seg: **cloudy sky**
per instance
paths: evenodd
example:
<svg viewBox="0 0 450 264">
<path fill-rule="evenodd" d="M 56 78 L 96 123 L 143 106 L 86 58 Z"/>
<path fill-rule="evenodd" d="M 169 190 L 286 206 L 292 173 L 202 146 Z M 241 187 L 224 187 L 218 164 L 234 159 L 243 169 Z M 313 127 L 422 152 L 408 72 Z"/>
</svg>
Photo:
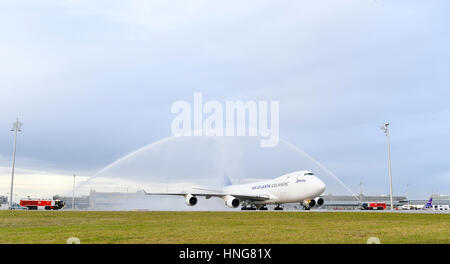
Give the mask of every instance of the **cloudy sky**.
<svg viewBox="0 0 450 264">
<path fill-rule="evenodd" d="M 280 137 L 312 156 L 336 175 L 355 192 L 359 192 L 360 181 L 364 192 L 372 194 L 388 194 L 386 138 L 379 128 L 385 121 L 391 122 L 392 168 L 395 195 L 408 193 L 412 198 L 425 198 L 433 192 L 450 194 L 450 73 L 450 23 L 447 12 L 450 8 L 450 2 L 443 0 L 372 1 L 362 0 L 332 1 L 184 1 L 66 1 L 62 0 L 34 1 L 11 0 L 0 2 L 0 195 L 9 192 L 10 170 L 13 136 L 9 130 L 17 115 L 24 124 L 18 143 L 17 162 L 17 192 L 19 196 L 34 195 L 50 195 L 70 190 L 72 172 L 86 179 L 116 160 L 134 151 L 171 135 L 170 126 L 174 116 L 169 109 L 176 100 L 192 101 L 194 92 L 201 92 L 206 100 L 278 100 L 280 104 Z M 263 163 L 265 167 L 280 163 L 272 160 Z"/>
</svg>

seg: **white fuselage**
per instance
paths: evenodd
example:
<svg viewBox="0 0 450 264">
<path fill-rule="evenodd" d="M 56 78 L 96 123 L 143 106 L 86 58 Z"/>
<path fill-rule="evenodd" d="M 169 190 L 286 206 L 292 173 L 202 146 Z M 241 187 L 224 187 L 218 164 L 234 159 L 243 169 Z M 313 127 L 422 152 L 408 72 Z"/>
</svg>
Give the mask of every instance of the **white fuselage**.
<svg viewBox="0 0 450 264">
<path fill-rule="evenodd" d="M 294 172 L 281 176 L 271 180 L 261 181 L 253 183 L 225 186 L 223 192 L 231 194 L 242 195 L 268 197 L 268 200 L 254 202 L 254 204 L 277 204 L 302 202 L 313 199 L 321 195 L 325 189 L 325 184 L 317 177 L 308 171 L 297 171 L 299 172 Z"/>
</svg>

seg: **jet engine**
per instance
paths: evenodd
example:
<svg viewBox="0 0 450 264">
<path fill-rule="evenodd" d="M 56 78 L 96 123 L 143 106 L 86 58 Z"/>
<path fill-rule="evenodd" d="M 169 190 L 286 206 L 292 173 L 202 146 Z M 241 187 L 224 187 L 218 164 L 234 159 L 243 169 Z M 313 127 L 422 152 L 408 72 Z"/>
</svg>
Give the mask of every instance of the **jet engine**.
<svg viewBox="0 0 450 264">
<path fill-rule="evenodd" d="M 196 199 L 198 198 L 190 194 L 188 194 L 184 197 L 186 198 L 185 202 L 188 206 L 192 206 L 196 205 L 198 200 Z"/>
<path fill-rule="evenodd" d="M 230 208 L 237 208 L 240 204 L 240 203 L 239 199 L 236 198 L 232 196 L 226 196 L 225 199 L 225 205 Z"/>
<path fill-rule="evenodd" d="M 314 199 L 316 203 L 317 206 L 319 207 L 323 205 L 324 203 L 324 199 L 320 197 L 318 197 Z"/>
<path fill-rule="evenodd" d="M 312 208 L 316 206 L 319 207 L 323 205 L 324 203 L 324 199 L 320 197 L 318 197 L 311 200 L 305 200 L 303 203 L 303 205 L 306 210 L 306 208 L 308 209 Z"/>
</svg>

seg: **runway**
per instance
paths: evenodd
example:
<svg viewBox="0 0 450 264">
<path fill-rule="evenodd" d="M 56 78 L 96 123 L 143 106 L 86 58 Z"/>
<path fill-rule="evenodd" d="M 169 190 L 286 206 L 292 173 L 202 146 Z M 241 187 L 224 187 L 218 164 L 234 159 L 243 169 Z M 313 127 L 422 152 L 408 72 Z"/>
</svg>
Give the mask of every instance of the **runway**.
<svg viewBox="0 0 450 264">
<path fill-rule="evenodd" d="M 213 211 L 216 212 L 260 212 L 258 213 L 270 212 L 283 213 L 281 212 L 290 213 L 381 213 L 390 214 L 388 213 L 395 214 L 450 214 L 449 210 L 436 211 L 432 210 L 396 210 L 392 211 L 388 210 L 272 210 L 262 211 L 258 210 L 250 211 L 244 210 L 246 211 L 227 211 L 223 210 L 225 211 Z"/>
</svg>

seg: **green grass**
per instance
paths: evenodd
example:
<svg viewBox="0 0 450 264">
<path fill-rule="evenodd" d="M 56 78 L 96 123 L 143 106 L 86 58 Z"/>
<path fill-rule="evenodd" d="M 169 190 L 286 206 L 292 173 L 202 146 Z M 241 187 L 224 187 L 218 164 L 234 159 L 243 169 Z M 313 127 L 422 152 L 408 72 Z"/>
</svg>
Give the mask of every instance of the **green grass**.
<svg viewBox="0 0 450 264">
<path fill-rule="evenodd" d="M 45 211 L 0 211 L 0 243 L 65 243 L 69 237 L 78 237 L 82 243 L 223 243 L 231 244 L 238 243 L 365 243 L 369 237 L 378 237 L 382 243 L 450 243 L 450 214 L 418 214 L 339 212 L 322 213 L 268 212 L 105 212 Z"/>
</svg>

